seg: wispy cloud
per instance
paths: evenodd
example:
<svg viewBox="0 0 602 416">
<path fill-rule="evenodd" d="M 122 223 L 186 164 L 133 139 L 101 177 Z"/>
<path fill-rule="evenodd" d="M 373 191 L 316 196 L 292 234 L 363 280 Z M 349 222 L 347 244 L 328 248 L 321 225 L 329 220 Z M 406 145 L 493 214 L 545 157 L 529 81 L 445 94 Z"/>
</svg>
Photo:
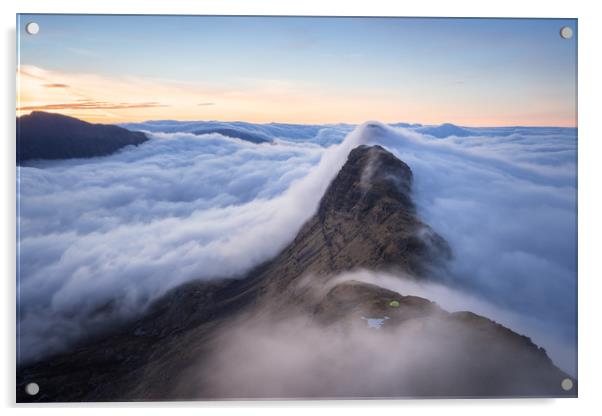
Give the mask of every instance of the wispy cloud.
<svg viewBox="0 0 602 416">
<path fill-rule="evenodd" d="M 44 87 L 49 88 L 69 88 L 69 86 L 68 84 L 58 83 L 46 83 L 48 84 L 43 84 Z"/>
<path fill-rule="evenodd" d="M 100 55 L 95 51 L 83 48 L 69 47 L 64 48 L 69 52 L 77 54 L 88 57 L 97 57 Z"/>
<path fill-rule="evenodd" d="M 39 105 L 24 106 L 17 109 L 20 111 L 51 110 L 76 109 L 99 109 L 108 110 L 121 109 L 144 108 L 167 107 L 169 106 L 167 105 L 156 102 L 128 103 L 116 103 L 82 100 L 77 100 L 76 102 Z"/>
<path fill-rule="evenodd" d="M 388 91 L 370 90 L 341 90 L 306 80 L 286 78 L 237 77 L 224 84 L 128 76 L 105 76 L 93 73 L 63 72 L 23 64 L 19 69 L 18 116 L 34 110 L 53 109 L 91 122 L 129 122 L 156 119 L 198 120 L 205 119 L 229 121 L 240 120 L 265 123 L 275 121 L 289 123 L 360 123 L 370 119 L 391 122 L 406 120 L 428 124 L 447 122 L 468 126 L 510 124 L 573 125 L 573 120 L 562 120 L 562 113 L 537 113 L 532 111 L 515 114 L 502 113 L 492 118 L 482 112 L 470 113 L 469 109 L 458 105 L 448 106 L 455 101 L 438 100 L 425 92 L 400 96 Z M 70 105 L 78 100 L 104 104 Z"/>
</svg>

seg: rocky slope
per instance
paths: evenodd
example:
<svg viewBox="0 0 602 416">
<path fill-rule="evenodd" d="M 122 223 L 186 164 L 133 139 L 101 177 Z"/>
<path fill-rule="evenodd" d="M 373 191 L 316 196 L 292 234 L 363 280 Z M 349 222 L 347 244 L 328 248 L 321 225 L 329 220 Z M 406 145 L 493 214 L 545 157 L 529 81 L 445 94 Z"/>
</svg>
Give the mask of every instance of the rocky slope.
<svg viewBox="0 0 602 416">
<path fill-rule="evenodd" d="M 328 277 L 341 272 L 358 268 L 364 268 L 373 270 L 398 269 L 416 276 L 424 275 L 430 267 L 446 260 L 452 255 L 446 241 L 418 219 L 411 196 L 412 172 L 408 166 L 380 146 L 367 146 L 363 145 L 351 150 L 346 163 L 330 185 L 322 198 L 317 212 L 301 229 L 293 242 L 279 254 L 261 274 L 261 284 L 279 292 L 290 286 L 292 281 L 306 274 Z"/>
<path fill-rule="evenodd" d="M 130 145 L 138 145 L 148 140 L 145 134 L 140 132 L 133 132 L 117 126 L 88 123 L 78 119 L 59 114 L 35 111 L 30 114 L 17 118 L 17 163 L 20 164 L 29 160 L 83 158 L 108 155 L 123 147 Z"/>
<path fill-rule="evenodd" d="M 358 268 L 401 271 L 421 279 L 452 255 L 446 242 L 418 218 L 411 196 L 412 173 L 409 167 L 380 146 L 360 146 L 351 152 L 345 165 L 324 194 L 316 214 L 302 227 L 294 241 L 277 256 L 240 279 L 209 282 L 191 282 L 173 290 L 153 304 L 142 318 L 85 342 L 72 351 L 17 369 L 17 396 L 19 401 L 77 401 L 239 398 L 454 396 L 575 396 L 576 389 L 565 393 L 559 385 L 567 375 L 555 367 L 544 351 L 523 336 L 470 312 L 448 313 L 426 299 L 400 294 L 376 286 L 331 278 L 341 272 Z M 271 348 L 253 348 L 268 338 L 273 346 L 292 342 L 296 354 L 279 353 Z M 363 361 L 368 353 L 390 357 L 381 367 Z M 24 395 L 24 386 L 34 380 L 42 388 L 36 397 Z M 239 329 L 262 327 L 261 336 L 241 337 Z M 317 380 L 302 382 L 304 374 L 320 373 Z M 284 375 L 271 371 L 279 367 L 297 369 Z M 303 333 L 308 328 L 321 336 L 315 339 Z M 399 359 L 418 354 L 400 367 Z M 376 377 L 374 368 L 385 368 L 384 375 Z M 375 320 L 383 326 L 378 330 L 370 326 Z M 355 359 L 356 350 L 367 349 Z"/>
</svg>

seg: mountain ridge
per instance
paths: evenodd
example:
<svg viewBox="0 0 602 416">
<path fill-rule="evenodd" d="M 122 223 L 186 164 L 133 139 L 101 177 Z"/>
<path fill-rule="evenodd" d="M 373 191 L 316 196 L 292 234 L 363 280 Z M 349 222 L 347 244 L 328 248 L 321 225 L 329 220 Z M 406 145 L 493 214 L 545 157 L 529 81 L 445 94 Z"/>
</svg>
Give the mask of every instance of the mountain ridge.
<svg viewBox="0 0 602 416">
<path fill-rule="evenodd" d="M 280 276 L 291 276 L 298 277 L 309 273 L 327 277 L 339 273 L 359 268 L 378 270 L 396 269 L 415 276 L 422 276 L 433 266 L 451 259 L 451 250 L 447 242 L 428 226 L 418 219 L 411 196 L 412 172 L 406 164 L 379 145 L 361 145 L 350 151 L 347 161 L 327 189 L 319 204 L 317 213 L 304 224 L 292 243 L 270 262 L 270 266 L 261 279 L 264 285 L 272 285 L 275 291 L 284 290 L 291 282 Z"/>
<path fill-rule="evenodd" d="M 361 145 L 351 150 L 345 163 L 324 194 L 316 212 L 303 226 L 294 240 L 274 258 L 257 267 L 240 279 L 205 282 L 193 281 L 173 289 L 152 304 L 144 315 L 112 332 L 82 343 L 71 351 L 17 369 L 17 401 L 202 399 L 237 396 L 238 392 L 221 389 L 214 377 L 213 364 L 222 352 L 221 335 L 233 327 L 251 325 L 259 319 L 278 324 L 298 314 L 329 336 L 348 333 L 363 325 L 360 334 L 368 339 L 378 333 L 366 327 L 364 320 L 375 318 L 383 320 L 382 334 L 399 333 L 408 339 L 445 340 L 453 347 L 440 353 L 412 370 L 415 378 L 410 387 L 387 387 L 383 391 L 395 397 L 413 395 L 439 395 L 461 397 L 484 395 L 502 396 L 521 395 L 541 397 L 576 394 L 560 390 L 560 381 L 568 376 L 555 366 L 544 351 L 527 338 L 486 318 L 467 312 L 449 313 L 427 299 L 405 295 L 367 283 L 332 280 L 339 273 L 359 269 L 400 271 L 422 279 L 428 278 L 430 269 L 450 259 L 451 250 L 443 238 L 419 219 L 411 197 L 412 171 L 407 165 L 382 147 Z M 263 390 L 255 390 L 251 383 L 249 397 L 295 398 L 312 396 L 312 391 L 292 390 L 282 397 Z M 349 397 L 361 396 L 362 392 L 337 386 L 326 386 L 320 397 L 339 394 Z M 28 381 L 36 381 L 43 387 L 39 396 L 25 396 L 23 388 Z M 251 356 L 239 364 L 251 368 L 264 357 Z M 202 380 L 194 378 L 183 384 L 183 377 L 191 372 Z M 278 384 L 278 380 L 268 379 L 265 385 Z"/>
</svg>

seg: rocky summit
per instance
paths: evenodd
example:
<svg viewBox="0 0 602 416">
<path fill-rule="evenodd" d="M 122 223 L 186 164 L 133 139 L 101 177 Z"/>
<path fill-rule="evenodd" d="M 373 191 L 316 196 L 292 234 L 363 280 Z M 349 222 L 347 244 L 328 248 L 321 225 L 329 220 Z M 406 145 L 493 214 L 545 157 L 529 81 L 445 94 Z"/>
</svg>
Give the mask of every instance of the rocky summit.
<svg viewBox="0 0 602 416">
<path fill-rule="evenodd" d="M 291 281 L 307 273 L 327 277 L 345 271 L 361 268 L 373 270 L 396 269 L 418 276 L 423 275 L 430 266 L 443 262 L 451 257 L 451 251 L 446 241 L 433 231 L 430 227 L 419 220 L 411 197 L 412 173 L 408 166 L 382 147 L 361 145 L 351 151 L 345 164 L 327 189 L 319 205 L 318 211 L 302 228 L 293 242 L 280 253 L 261 274 L 264 283 L 269 282 L 282 291 Z"/>
</svg>

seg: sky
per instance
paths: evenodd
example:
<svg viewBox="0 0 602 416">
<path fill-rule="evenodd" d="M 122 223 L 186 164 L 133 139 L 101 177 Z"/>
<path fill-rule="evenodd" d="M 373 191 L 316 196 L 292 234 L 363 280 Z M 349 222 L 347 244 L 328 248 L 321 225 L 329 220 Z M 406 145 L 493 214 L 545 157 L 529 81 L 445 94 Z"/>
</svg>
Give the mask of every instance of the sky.
<svg viewBox="0 0 602 416">
<path fill-rule="evenodd" d="M 468 126 L 576 126 L 576 97 L 577 21 L 572 19 L 480 19 L 167 16 L 29 15 L 18 15 L 18 89 L 17 116 L 36 110 L 59 112 L 93 122 L 112 123 L 157 119 L 305 123 L 360 123 L 368 120 L 438 124 L 446 122 Z M 25 25 L 33 20 L 41 26 L 36 36 L 26 34 Z M 576 36 L 567 40 L 558 35 L 562 26 L 570 26 Z"/>
</svg>

